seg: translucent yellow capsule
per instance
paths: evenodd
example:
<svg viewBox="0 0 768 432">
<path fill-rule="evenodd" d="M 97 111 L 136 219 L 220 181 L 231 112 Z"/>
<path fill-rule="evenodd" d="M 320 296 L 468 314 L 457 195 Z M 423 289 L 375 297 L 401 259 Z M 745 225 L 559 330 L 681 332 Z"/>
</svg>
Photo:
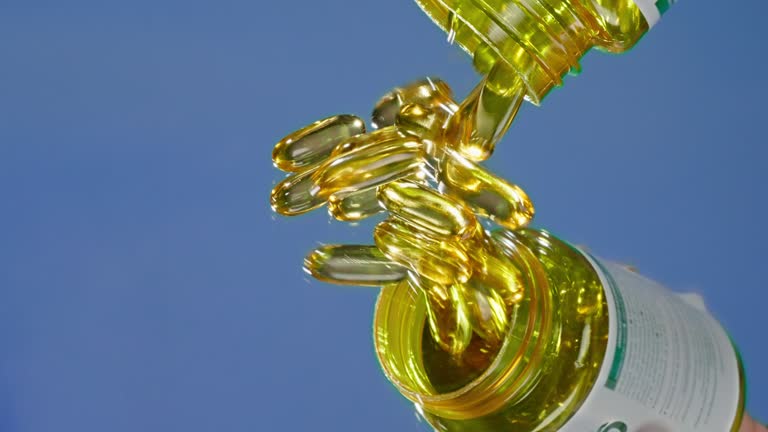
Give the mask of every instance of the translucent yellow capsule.
<svg viewBox="0 0 768 432">
<path fill-rule="evenodd" d="M 423 144 L 417 139 L 413 137 L 401 137 L 378 145 L 356 150 L 350 153 L 344 154 L 327 161 L 321 165 L 313 176 L 313 180 L 320 190 L 315 192 L 318 196 L 327 197 L 336 194 L 344 195 L 358 191 L 368 189 L 415 174 L 424 169 L 425 159 Z"/>
<path fill-rule="evenodd" d="M 470 318 L 474 331 L 482 338 L 492 344 L 500 343 L 503 339 L 508 329 L 510 311 L 508 309 L 501 295 L 488 286 L 478 277 L 473 276 L 466 282 L 458 285 L 461 297 L 466 301 L 470 314 Z"/>
<path fill-rule="evenodd" d="M 396 220 L 388 219 L 378 224 L 374 231 L 374 239 L 377 246 L 388 258 L 410 269 L 419 275 L 434 282 L 447 285 L 467 280 L 471 274 L 470 260 L 466 252 L 455 242 L 438 240 L 417 232 L 407 225 Z"/>
<path fill-rule="evenodd" d="M 438 107 L 442 105 L 446 105 L 446 110 L 450 109 L 448 105 L 454 105 L 452 91 L 449 85 L 440 79 L 428 77 L 421 80 L 415 81 L 396 90 L 404 103 L 416 103 L 431 107 Z"/>
<path fill-rule="evenodd" d="M 525 87 L 521 79 L 517 78 L 510 82 L 508 77 L 515 76 L 513 72 L 505 70 L 510 67 L 500 60 L 492 69 L 488 76 L 480 83 L 460 105 L 457 112 L 449 121 L 445 131 L 444 140 L 463 156 L 468 159 L 475 161 L 482 161 L 488 159 L 493 152 L 496 144 L 506 132 L 517 114 L 525 95 Z"/>
<path fill-rule="evenodd" d="M 343 195 L 331 195 L 328 201 L 328 209 L 331 216 L 338 220 L 342 221 L 353 222 L 362 220 L 375 215 L 384 211 L 384 207 L 381 205 L 377 196 L 377 188 L 372 188 L 349 194 Z M 416 184 L 425 184 L 424 174 L 420 172 L 408 177 L 403 180 Z"/>
<path fill-rule="evenodd" d="M 442 126 L 436 123 L 437 117 L 434 110 L 423 105 L 414 103 L 410 103 L 402 106 L 395 118 L 395 125 L 399 131 L 422 137 L 423 139 L 427 135 L 436 135 Z"/>
<path fill-rule="evenodd" d="M 406 104 L 401 109 L 396 118 L 396 128 L 402 133 L 419 137 L 423 141 L 427 144 L 426 148 L 429 155 L 436 158 L 439 148 L 438 141 L 442 140 L 444 132 L 444 124 L 448 120 L 448 116 L 444 115 L 434 109 L 418 104 Z"/>
<path fill-rule="evenodd" d="M 322 281 L 345 285 L 372 286 L 380 286 L 385 284 L 399 281 L 405 278 L 407 274 L 407 269 L 385 257 L 375 245 L 326 245 L 312 251 L 304 260 L 304 270 L 315 278 Z"/>
<path fill-rule="evenodd" d="M 373 111 L 371 122 L 373 128 L 382 128 L 394 125 L 396 116 L 402 105 L 402 100 L 395 89 L 381 98 L 376 104 Z"/>
<path fill-rule="evenodd" d="M 398 131 L 395 127 L 391 126 L 377 130 L 367 134 L 363 134 L 351 137 L 338 144 L 330 154 L 329 158 L 335 158 L 342 155 L 347 154 L 363 149 L 378 146 L 396 140 L 404 139 L 404 135 Z"/>
<path fill-rule="evenodd" d="M 409 282 L 422 290 L 425 296 L 427 308 L 427 319 L 431 335 L 441 348 L 450 353 L 456 355 L 460 354 L 466 350 L 470 343 L 473 331 L 467 305 L 458 288 L 454 285 L 445 285 L 436 283 L 421 277 L 416 276 L 409 278 Z"/>
<path fill-rule="evenodd" d="M 477 222 L 470 208 L 459 202 L 428 187 L 405 181 L 396 181 L 380 187 L 378 191 L 378 199 L 391 214 L 402 221 L 440 238 L 445 237 L 450 238 L 454 237 L 465 238 L 474 233 Z"/>
<path fill-rule="evenodd" d="M 534 216 L 534 207 L 527 195 L 522 189 L 491 173 L 480 166 L 462 157 L 454 152 L 447 151 L 441 163 L 439 176 L 441 191 L 471 206 L 476 213 L 484 217 L 489 217 L 501 225 L 513 229 L 527 225 Z"/>
<path fill-rule="evenodd" d="M 484 247 L 471 256 L 476 264 L 474 275 L 485 286 L 497 293 L 502 299 L 508 310 L 518 304 L 523 299 L 524 289 L 524 284 L 521 270 L 516 265 L 517 263 L 504 254 L 493 241 L 488 239 L 484 243 Z"/>
<path fill-rule="evenodd" d="M 372 188 L 344 196 L 331 195 L 328 201 L 328 209 L 330 214 L 336 219 L 342 221 L 358 221 L 382 212 L 383 208 L 378 201 L 376 188 Z"/>
<path fill-rule="evenodd" d="M 316 186 L 312 179 L 314 170 L 310 170 L 305 172 L 292 175 L 281 182 L 272 190 L 270 198 L 271 207 L 274 211 L 283 215 L 290 216 L 302 214 L 318 208 L 323 205 L 326 201 L 325 197 L 318 196 L 315 192 Z"/>
<path fill-rule="evenodd" d="M 300 172 L 328 157 L 336 145 L 350 137 L 361 134 L 365 132 L 365 125 L 363 120 L 356 116 L 350 115 L 337 115 L 316 122 L 301 129 L 287 136 L 275 145 L 272 155 L 273 161 L 276 167 L 284 171 L 293 172 Z"/>
<path fill-rule="evenodd" d="M 376 104 L 372 116 L 372 123 L 374 128 L 381 128 L 394 125 L 402 106 L 406 104 L 418 104 L 430 109 L 441 110 L 451 115 L 457 108 L 452 96 L 452 92 L 449 86 L 441 80 L 433 78 L 425 78 L 395 89 L 383 96 Z"/>
</svg>

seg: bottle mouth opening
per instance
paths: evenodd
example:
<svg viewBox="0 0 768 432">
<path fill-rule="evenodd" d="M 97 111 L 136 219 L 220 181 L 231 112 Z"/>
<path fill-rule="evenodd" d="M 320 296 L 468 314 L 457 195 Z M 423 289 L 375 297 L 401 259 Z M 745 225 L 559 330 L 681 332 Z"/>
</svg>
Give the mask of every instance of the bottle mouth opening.
<svg viewBox="0 0 768 432">
<path fill-rule="evenodd" d="M 426 303 L 422 293 L 406 281 L 386 286 L 382 289 L 377 302 L 373 324 L 375 349 L 382 368 L 387 377 L 403 395 L 427 412 L 447 419 L 467 419 L 476 418 L 493 413 L 535 384 L 552 324 L 549 296 L 549 289 L 543 269 L 540 264 L 529 250 L 519 248 L 513 252 L 518 255 L 518 261 L 527 264 L 526 297 L 514 311 L 508 333 L 495 357 L 486 369 L 475 378 L 453 391 L 441 392 L 436 389 L 426 367 L 423 349 L 424 327 L 427 316 Z"/>
</svg>

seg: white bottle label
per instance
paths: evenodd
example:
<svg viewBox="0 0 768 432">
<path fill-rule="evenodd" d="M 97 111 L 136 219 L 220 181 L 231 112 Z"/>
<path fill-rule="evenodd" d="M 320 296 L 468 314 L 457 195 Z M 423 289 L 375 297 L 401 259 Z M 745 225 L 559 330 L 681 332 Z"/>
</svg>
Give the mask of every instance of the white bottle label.
<svg viewBox="0 0 768 432">
<path fill-rule="evenodd" d="M 650 27 L 652 27 L 659 21 L 661 17 L 677 0 L 634 0 L 634 1 L 646 19 Z"/>
<path fill-rule="evenodd" d="M 727 432 L 732 430 L 743 399 L 738 356 L 729 338 L 722 328 L 706 311 L 700 298 L 677 296 L 654 282 L 619 265 L 595 259 L 585 254 L 600 275 L 609 308 L 610 327 L 607 351 L 595 386 L 581 407 L 560 431 L 569 432 Z"/>
</svg>

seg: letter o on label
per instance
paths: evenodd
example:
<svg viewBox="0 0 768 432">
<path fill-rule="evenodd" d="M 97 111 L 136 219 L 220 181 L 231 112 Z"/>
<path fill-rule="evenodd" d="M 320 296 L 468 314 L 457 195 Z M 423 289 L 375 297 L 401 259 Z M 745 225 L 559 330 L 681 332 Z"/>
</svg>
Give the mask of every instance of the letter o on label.
<svg viewBox="0 0 768 432">
<path fill-rule="evenodd" d="M 623 422 L 618 421 L 611 423 L 607 423 L 601 426 L 598 430 L 598 432 L 627 432 L 627 425 Z"/>
</svg>

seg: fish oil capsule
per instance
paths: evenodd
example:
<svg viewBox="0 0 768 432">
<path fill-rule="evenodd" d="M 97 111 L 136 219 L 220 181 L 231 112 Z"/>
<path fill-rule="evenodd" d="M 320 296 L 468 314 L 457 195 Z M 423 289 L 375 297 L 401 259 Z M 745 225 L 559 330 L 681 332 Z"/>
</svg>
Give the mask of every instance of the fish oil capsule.
<svg viewBox="0 0 768 432">
<path fill-rule="evenodd" d="M 330 154 L 329 158 L 335 158 L 339 156 L 351 153 L 364 148 L 368 148 L 378 146 L 391 141 L 401 139 L 405 136 L 397 130 L 394 126 L 383 128 L 369 133 L 359 135 L 346 139 L 337 145 Z"/>
<path fill-rule="evenodd" d="M 410 283 L 424 292 L 427 308 L 427 320 L 432 337 L 442 349 L 453 355 L 460 355 L 469 346 L 473 332 L 470 320 L 468 307 L 457 286 L 439 284 L 420 277 L 416 276 L 408 279 Z"/>
<path fill-rule="evenodd" d="M 388 93 L 377 102 L 372 113 L 372 123 L 374 128 L 381 128 L 394 125 L 398 114 L 404 104 L 416 103 L 430 109 L 439 109 L 451 115 L 457 109 L 452 97 L 452 92 L 449 86 L 441 80 L 433 78 L 425 78 L 393 90 Z"/>
<path fill-rule="evenodd" d="M 509 311 L 523 299 L 524 285 L 522 278 L 520 269 L 518 269 L 513 261 L 496 247 L 491 240 L 485 241 L 482 249 L 472 256 L 476 266 L 473 274 L 481 281 L 484 286 L 497 293 L 503 301 Z"/>
<path fill-rule="evenodd" d="M 425 144 L 426 153 L 433 158 L 439 157 L 439 152 L 441 147 L 440 142 L 443 138 L 444 130 L 444 126 L 449 117 L 444 113 L 434 108 L 430 108 L 420 104 L 415 104 L 411 103 L 403 106 L 396 117 L 396 127 L 401 133 L 419 137 Z"/>
<path fill-rule="evenodd" d="M 437 283 L 448 285 L 458 282 L 466 281 L 471 275 L 470 259 L 465 251 L 455 242 L 437 240 L 426 235 L 416 232 L 408 225 L 393 219 L 387 219 L 377 225 L 374 231 L 374 242 L 386 257 L 406 267 L 421 276 Z"/>
<path fill-rule="evenodd" d="M 453 104 L 453 100 L 452 91 L 449 85 L 440 79 L 427 77 L 427 78 L 413 82 L 396 90 L 404 103 L 418 103 L 430 107 L 434 107 Z"/>
<path fill-rule="evenodd" d="M 331 195 L 328 201 L 328 209 L 331 216 L 340 221 L 355 222 L 362 220 L 380 213 L 384 211 L 384 207 L 380 203 L 377 194 L 378 187 L 368 189 L 345 195 Z M 423 173 L 416 173 L 418 174 L 407 177 L 403 180 L 416 184 L 425 184 Z"/>
<path fill-rule="evenodd" d="M 272 209 L 277 213 L 288 216 L 292 216 L 305 213 L 320 207 L 326 202 L 326 198 L 318 196 L 315 192 L 316 186 L 312 179 L 315 170 L 311 170 L 302 173 L 294 174 L 290 176 L 278 184 L 271 192 L 270 201 Z"/>
<path fill-rule="evenodd" d="M 375 245 L 326 245 L 312 251 L 304 260 L 304 270 L 316 279 L 326 282 L 345 285 L 372 286 L 378 286 L 402 280 L 408 275 L 406 268 L 388 259 Z"/>
<path fill-rule="evenodd" d="M 375 106 L 371 118 L 372 127 L 376 129 L 391 126 L 395 124 L 395 118 L 402 104 L 402 100 L 396 92 L 396 90 L 387 94 L 380 99 Z"/>
<path fill-rule="evenodd" d="M 379 201 L 377 194 L 378 188 L 373 187 L 350 194 L 331 195 L 328 201 L 329 205 L 329 213 L 336 219 L 342 221 L 354 222 L 362 220 L 375 215 L 384 211 L 384 208 Z M 419 171 L 413 175 L 406 177 L 398 181 L 405 181 L 414 184 L 427 185 L 424 172 Z"/>
<path fill-rule="evenodd" d="M 439 193 L 425 186 L 403 181 L 397 181 L 378 188 L 378 199 L 387 210 L 395 217 L 430 234 L 440 237 L 451 237 L 466 238 L 474 231 L 477 222 L 470 208 L 455 200 Z"/>
<path fill-rule="evenodd" d="M 433 135 L 437 135 L 442 125 L 438 123 L 439 119 L 434 110 L 421 104 L 410 103 L 403 106 L 396 115 L 395 124 L 399 131 L 424 138 L 429 137 Z"/>
<path fill-rule="evenodd" d="M 334 158 L 323 163 L 312 177 L 319 190 L 315 192 L 318 196 L 329 197 L 335 194 L 346 194 L 375 187 L 396 180 L 413 175 L 423 170 L 425 162 L 424 145 L 414 137 L 401 137 L 378 145 L 360 149 Z"/>
<path fill-rule="evenodd" d="M 440 187 L 441 191 L 470 205 L 478 215 L 490 218 L 503 226 L 512 229 L 527 225 L 534 216 L 534 207 L 527 195 L 521 188 L 506 181 L 454 152 L 447 151 L 441 163 L 440 176 Z"/>
<path fill-rule="evenodd" d="M 450 119 L 445 132 L 445 141 L 451 144 L 453 148 L 466 158 L 475 161 L 482 161 L 488 159 L 492 154 L 496 144 L 506 132 L 517 114 L 525 95 L 525 87 L 522 81 L 511 72 L 505 62 L 499 61 L 493 68 L 489 74 L 470 94 L 460 105 L 456 114 Z"/>
<path fill-rule="evenodd" d="M 350 115 L 336 115 L 313 123 L 285 137 L 275 145 L 272 155 L 273 161 L 276 167 L 284 171 L 293 172 L 300 172 L 328 157 L 333 149 L 341 142 L 348 138 L 365 132 L 365 125 L 363 120 L 356 116 Z"/>
<path fill-rule="evenodd" d="M 331 195 L 328 201 L 328 209 L 331 216 L 338 220 L 352 222 L 361 220 L 382 212 L 383 209 L 378 200 L 376 187 L 369 189 L 342 196 L 336 195 Z"/>
<path fill-rule="evenodd" d="M 489 343 L 494 345 L 498 344 L 503 340 L 508 328 L 510 311 L 502 296 L 490 286 L 486 285 L 480 277 L 474 275 L 468 281 L 458 285 L 461 297 L 466 301 L 473 330 L 483 339 Z"/>
</svg>

